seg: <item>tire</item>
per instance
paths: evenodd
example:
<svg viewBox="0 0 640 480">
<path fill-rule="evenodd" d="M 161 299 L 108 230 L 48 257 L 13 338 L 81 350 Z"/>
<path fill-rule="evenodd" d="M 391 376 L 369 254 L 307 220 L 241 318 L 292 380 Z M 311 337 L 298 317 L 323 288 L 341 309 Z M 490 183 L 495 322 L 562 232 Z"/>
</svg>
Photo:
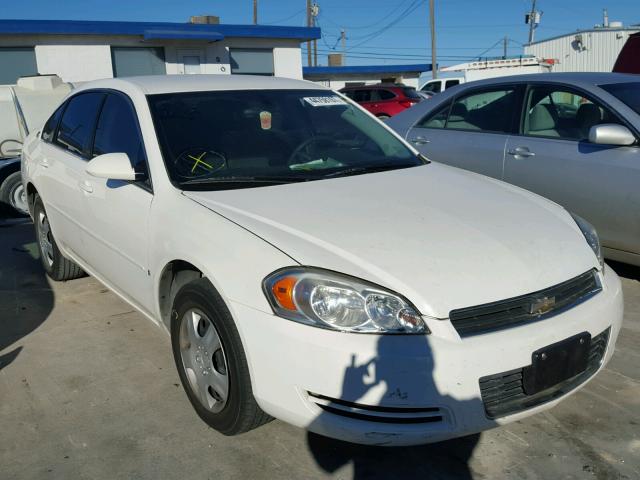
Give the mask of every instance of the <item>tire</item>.
<svg viewBox="0 0 640 480">
<path fill-rule="evenodd" d="M 191 282 L 182 287 L 176 295 L 172 312 L 171 335 L 173 354 L 182 385 L 190 401 L 200 418 L 212 428 L 227 436 L 245 433 L 273 419 L 262 411 L 253 397 L 249 371 L 243 347 L 233 319 L 223 300 L 207 279 L 202 278 Z"/>
<path fill-rule="evenodd" d="M 84 271 L 76 264 L 72 261 L 64 257 L 59 250 L 51 231 L 47 215 L 40 197 L 36 196 L 34 202 L 34 223 L 39 253 L 44 268 L 48 276 L 56 281 L 65 281 L 75 279 L 85 275 Z"/>
<path fill-rule="evenodd" d="M 29 215 L 26 194 L 21 177 L 21 172 L 18 171 L 11 174 L 4 180 L 0 186 L 0 202 L 10 206 L 14 210 L 21 215 Z"/>
</svg>

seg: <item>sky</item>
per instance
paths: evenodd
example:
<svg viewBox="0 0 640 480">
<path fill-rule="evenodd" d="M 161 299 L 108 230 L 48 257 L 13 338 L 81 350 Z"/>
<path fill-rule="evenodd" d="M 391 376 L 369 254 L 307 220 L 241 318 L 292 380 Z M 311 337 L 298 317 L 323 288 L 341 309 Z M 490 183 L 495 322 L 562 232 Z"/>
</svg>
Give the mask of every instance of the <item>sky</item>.
<svg viewBox="0 0 640 480">
<path fill-rule="evenodd" d="M 318 25 L 322 28 L 323 38 L 318 41 L 319 64 L 326 64 L 327 53 L 340 51 L 339 36 L 342 28 L 346 30 L 347 65 L 430 63 L 428 0 L 316 0 L 319 6 Z M 438 62 L 441 66 L 464 62 L 480 56 L 502 56 L 502 38 L 508 37 L 508 55 L 519 55 L 528 37 L 528 27 L 524 22 L 525 13 L 531 9 L 531 0 L 435 0 Z M 185 22 L 191 15 L 208 14 L 220 16 L 222 24 L 251 24 L 253 0 L 53 0 L 0 0 L 0 19 L 57 19 Z M 640 0 L 537 0 L 537 9 L 543 12 L 541 23 L 535 33 L 537 40 L 546 38 L 602 23 L 602 9 L 607 7 L 610 21 L 622 21 L 625 25 L 640 24 Z M 259 24 L 304 26 L 306 0 L 259 0 Z"/>
</svg>

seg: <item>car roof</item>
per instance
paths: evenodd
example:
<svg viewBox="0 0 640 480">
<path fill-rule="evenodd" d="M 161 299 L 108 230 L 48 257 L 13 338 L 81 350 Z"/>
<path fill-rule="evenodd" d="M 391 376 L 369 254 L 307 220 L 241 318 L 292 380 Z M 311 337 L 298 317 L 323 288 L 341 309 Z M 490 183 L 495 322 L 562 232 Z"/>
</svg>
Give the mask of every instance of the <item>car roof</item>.
<svg viewBox="0 0 640 480">
<path fill-rule="evenodd" d="M 566 83 L 585 87 L 610 83 L 623 83 L 640 81 L 639 75 L 630 74 L 603 72 L 559 72 L 557 73 L 547 73 L 525 74 L 509 76 L 495 77 L 466 83 L 465 86 L 477 86 L 507 83 L 512 82 L 543 82 Z"/>
<path fill-rule="evenodd" d="M 415 88 L 410 86 L 398 84 L 379 83 L 379 84 L 368 85 L 354 86 L 346 86 L 341 89 L 341 91 L 347 90 L 351 90 L 358 89 L 356 90 L 368 89 L 391 88 Z"/>
<path fill-rule="evenodd" d="M 308 81 L 268 76 L 225 74 L 199 74 L 197 75 L 163 75 L 124 77 L 92 81 L 84 83 L 76 90 L 83 90 L 99 88 L 110 88 L 119 90 L 126 86 L 135 88 L 147 95 L 169 93 L 206 91 L 259 90 L 281 89 L 300 90 L 330 90 L 324 86 Z"/>
</svg>

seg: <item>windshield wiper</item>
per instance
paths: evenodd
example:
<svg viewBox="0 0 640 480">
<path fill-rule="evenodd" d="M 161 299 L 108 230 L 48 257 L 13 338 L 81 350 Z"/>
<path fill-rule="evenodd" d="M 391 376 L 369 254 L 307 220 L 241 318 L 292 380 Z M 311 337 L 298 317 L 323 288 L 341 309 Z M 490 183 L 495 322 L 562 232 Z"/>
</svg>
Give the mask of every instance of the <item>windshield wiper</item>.
<svg viewBox="0 0 640 480">
<path fill-rule="evenodd" d="M 369 173 L 380 172 L 419 166 L 419 164 L 411 163 L 394 163 L 390 164 L 374 165 L 347 168 L 333 172 L 323 176 L 322 178 L 338 177 L 343 176 L 348 176 Z"/>
<path fill-rule="evenodd" d="M 180 186 L 199 185 L 209 185 L 254 184 L 281 184 L 302 182 L 309 180 L 309 178 L 288 176 L 273 176 L 265 177 L 248 176 L 244 177 L 214 177 L 198 178 L 181 181 L 179 182 Z"/>
</svg>

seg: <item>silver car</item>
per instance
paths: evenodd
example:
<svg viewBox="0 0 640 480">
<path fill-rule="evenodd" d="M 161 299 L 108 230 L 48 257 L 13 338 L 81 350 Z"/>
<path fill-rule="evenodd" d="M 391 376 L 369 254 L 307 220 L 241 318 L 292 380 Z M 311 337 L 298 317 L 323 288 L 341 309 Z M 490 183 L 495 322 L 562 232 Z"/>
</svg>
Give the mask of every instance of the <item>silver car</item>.
<svg viewBox="0 0 640 480">
<path fill-rule="evenodd" d="M 514 184 L 553 200 L 591 222 L 599 231 L 607 258 L 640 266 L 640 76 L 608 73 L 553 73 L 502 77 L 464 84 L 450 89 L 391 118 L 387 123 L 430 159 L 476 172 Z M 522 218 L 523 228 L 537 228 Z"/>
</svg>

